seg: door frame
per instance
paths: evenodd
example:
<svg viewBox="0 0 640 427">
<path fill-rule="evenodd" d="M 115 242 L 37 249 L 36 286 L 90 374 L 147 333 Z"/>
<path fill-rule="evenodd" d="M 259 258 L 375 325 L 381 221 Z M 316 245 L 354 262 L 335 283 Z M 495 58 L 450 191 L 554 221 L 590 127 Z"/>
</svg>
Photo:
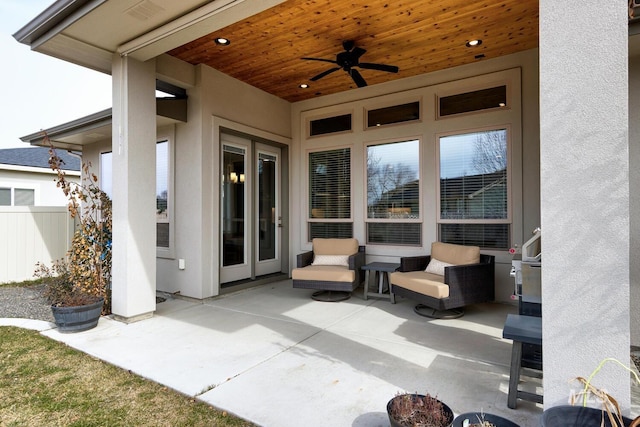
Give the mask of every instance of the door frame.
<svg viewBox="0 0 640 427">
<path fill-rule="evenodd" d="M 224 132 L 253 140 L 258 142 L 276 146 L 281 149 L 281 169 L 280 198 L 282 219 L 281 238 L 281 272 L 288 274 L 290 262 L 290 214 L 289 195 L 290 189 L 289 168 L 292 139 L 213 115 L 212 119 L 211 138 L 213 142 L 210 147 L 204 147 L 205 152 L 211 150 L 208 156 L 211 160 L 210 176 L 208 180 L 212 183 L 210 191 L 206 192 L 206 196 L 209 200 L 203 200 L 203 206 L 210 206 L 210 214 L 204 214 L 204 229 L 209 228 L 210 232 L 203 235 L 203 239 L 210 241 L 203 241 L 203 248 L 202 257 L 204 264 L 209 266 L 203 269 L 203 281 L 204 293 L 215 297 L 221 293 L 220 274 L 220 267 L 221 215 L 220 196 L 219 192 L 222 173 L 220 169 L 222 148 L 221 135 Z M 210 218 L 210 223 L 206 218 Z M 212 225 L 207 226 L 207 222 Z"/>
</svg>

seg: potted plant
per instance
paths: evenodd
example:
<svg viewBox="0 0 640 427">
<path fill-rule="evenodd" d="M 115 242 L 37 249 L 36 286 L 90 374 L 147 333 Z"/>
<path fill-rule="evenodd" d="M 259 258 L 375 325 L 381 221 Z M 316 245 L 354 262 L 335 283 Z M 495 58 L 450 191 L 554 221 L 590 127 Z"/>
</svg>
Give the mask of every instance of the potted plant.
<svg viewBox="0 0 640 427">
<path fill-rule="evenodd" d="M 453 420 L 453 411 L 445 404 L 436 398 L 429 395 L 425 395 L 404 393 L 399 393 L 388 402 L 387 407 L 387 412 L 392 427 L 445 427 L 450 426 Z"/>
<path fill-rule="evenodd" d="M 67 332 L 85 330 L 95 326 L 100 315 L 110 314 L 111 310 L 110 297 L 112 217 L 111 201 L 107 194 L 98 187 L 96 175 L 90 172 L 90 164 L 83 164 L 81 183 L 75 183 L 67 180 L 64 172 L 61 167 L 64 164 L 45 133 L 44 141 L 49 144 L 50 166 L 56 173 L 56 183 L 68 199 L 68 209 L 72 217 L 79 223 L 66 258 L 54 262 L 51 269 L 40 262 L 36 266 L 36 276 L 45 279 L 45 295 L 51 304 L 56 323 L 62 332 Z"/>
<path fill-rule="evenodd" d="M 582 391 L 576 394 L 572 393 L 570 397 L 570 405 L 562 405 L 550 408 L 544 411 L 541 420 L 541 427 L 553 427 L 557 426 L 568 427 L 602 427 L 635 427 L 640 426 L 640 416 L 633 420 L 623 416 L 617 401 L 602 389 L 593 386 L 592 380 L 596 373 L 608 362 L 613 362 L 632 373 L 636 380 L 640 383 L 640 379 L 634 371 L 616 359 L 612 358 L 605 358 L 587 379 L 580 377 L 574 379 L 583 385 Z M 601 404 L 600 408 L 591 407 L 587 406 L 588 401 L 592 396 Z M 580 400 L 582 400 L 582 406 L 574 406 Z"/>
</svg>

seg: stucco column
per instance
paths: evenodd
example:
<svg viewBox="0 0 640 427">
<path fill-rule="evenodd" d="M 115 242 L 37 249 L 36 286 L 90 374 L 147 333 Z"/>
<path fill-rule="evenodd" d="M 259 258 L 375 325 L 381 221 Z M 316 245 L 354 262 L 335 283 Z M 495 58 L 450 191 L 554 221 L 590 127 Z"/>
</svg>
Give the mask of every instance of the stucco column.
<svg viewBox="0 0 640 427">
<path fill-rule="evenodd" d="M 155 159 L 156 147 L 155 92 L 155 61 L 142 62 L 115 54 L 113 60 L 112 70 L 113 84 L 113 137 L 112 141 L 113 159 L 113 251 L 112 280 L 112 310 L 115 317 L 128 322 L 150 317 L 155 310 L 156 274 L 156 229 L 155 206 L 156 182 Z"/>
<path fill-rule="evenodd" d="M 578 376 L 588 377 L 604 358 L 613 357 L 626 365 L 630 364 L 629 317 L 629 210 L 627 8 L 626 2 L 591 2 L 588 6 L 554 0 L 540 0 L 540 108 L 542 265 L 544 408 L 567 403 L 571 390 L 580 391 L 580 384 L 568 380 Z M 608 364 L 594 377 L 594 385 L 605 389 L 616 398 L 627 414 L 630 406 L 630 374 L 615 364 Z"/>
</svg>

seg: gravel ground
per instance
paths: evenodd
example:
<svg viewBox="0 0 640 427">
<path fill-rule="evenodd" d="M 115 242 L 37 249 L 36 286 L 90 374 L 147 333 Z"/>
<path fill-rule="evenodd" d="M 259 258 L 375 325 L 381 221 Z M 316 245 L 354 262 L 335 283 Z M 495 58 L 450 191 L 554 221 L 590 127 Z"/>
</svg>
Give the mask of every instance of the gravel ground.
<svg viewBox="0 0 640 427">
<path fill-rule="evenodd" d="M 0 286 L 0 318 L 24 318 L 48 321 L 52 322 L 54 321 L 50 306 L 42 296 L 43 285 L 36 285 L 24 287 Z"/>
</svg>

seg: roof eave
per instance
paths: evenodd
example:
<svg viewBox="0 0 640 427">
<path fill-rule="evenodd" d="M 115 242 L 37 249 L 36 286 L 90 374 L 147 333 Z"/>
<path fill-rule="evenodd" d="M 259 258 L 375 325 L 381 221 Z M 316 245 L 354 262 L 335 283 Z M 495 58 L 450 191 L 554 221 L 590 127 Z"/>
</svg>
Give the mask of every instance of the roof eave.
<svg viewBox="0 0 640 427">
<path fill-rule="evenodd" d="M 31 46 L 32 49 L 62 32 L 66 28 L 108 0 L 58 0 L 50 6 L 12 35 L 19 42 Z"/>
<path fill-rule="evenodd" d="M 23 142 L 38 146 L 42 146 L 46 134 L 50 140 L 67 136 L 75 133 L 110 124 L 112 120 L 112 109 L 110 108 L 66 123 L 65 123 L 28 135 L 24 136 L 20 138 Z"/>
</svg>

